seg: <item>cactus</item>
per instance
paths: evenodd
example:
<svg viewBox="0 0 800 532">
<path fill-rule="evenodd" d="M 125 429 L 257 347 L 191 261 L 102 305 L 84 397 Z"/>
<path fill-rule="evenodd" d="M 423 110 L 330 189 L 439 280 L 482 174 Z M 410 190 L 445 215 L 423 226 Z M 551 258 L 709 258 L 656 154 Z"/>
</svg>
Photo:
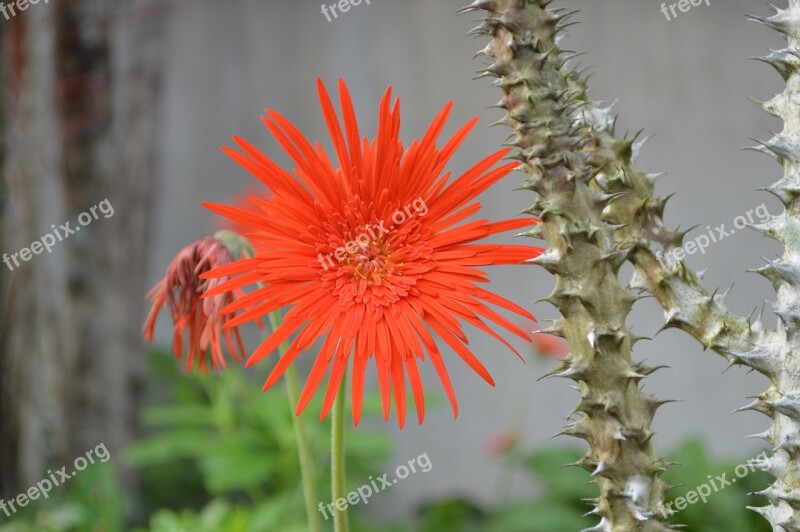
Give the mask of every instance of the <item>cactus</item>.
<svg viewBox="0 0 800 532">
<path fill-rule="evenodd" d="M 615 227 L 603 221 L 605 211 L 618 197 L 604 192 L 596 184 L 602 169 L 601 161 L 611 158 L 593 138 L 593 124 L 574 120 L 585 101 L 585 88 L 566 66 L 569 57 L 554 44 L 558 33 L 567 23 L 566 13 L 546 10 L 549 1 L 479 0 L 461 11 L 485 10 L 486 16 L 473 33 L 491 36 L 491 41 L 482 52 L 494 61 L 481 75 L 498 77 L 496 84 L 504 90 L 500 105 L 508 114 L 499 122 L 514 127 L 513 143 L 522 168 L 529 174 L 522 186 L 538 194 L 528 213 L 544 220 L 530 235 L 546 238 L 549 250 L 533 261 L 556 276 L 555 288 L 546 300 L 558 308 L 562 316 L 547 332 L 567 338 L 571 353 L 551 375 L 576 380 L 581 398 L 573 413 L 576 419 L 561 433 L 585 439 L 590 446 L 585 456 L 575 464 L 591 472 L 601 492 L 591 512 L 601 517 L 595 531 L 641 530 L 646 531 L 669 530 L 658 510 L 669 487 L 659 477 L 668 465 L 653 454 L 651 424 L 657 408 L 665 403 L 643 393 L 638 386 L 642 379 L 657 369 L 632 361 L 632 348 L 639 339 L 626 327 L 626 319 L 637 297 L 619 283 L 618 272 L 629 256 L 629 250 L 620 250 L 615 239 Z M 631 142 L 620 142 L 616 150 L 630 149 Z"/>
<path fill-rule="evenodd" d="M 770 388 L 743 409 L 761 412 L 772 418 L 772 427 L 758 435 L 774 447 L 774 454 L 760 465 L 777 479 L 761 493 L 767 496 L 771 505 L 755 509 L 770 522 L 774 530 L 800 531 L 800 472 L 797 465 L 800 452 L 800 368 L 795 360 L 795 346 L 800 345 L 800 302 L 797 295 L 800 282 L 800 136 L 800 115 L 796 103 L 800 97 L 800 0 L 789 0 L 788 8 L 768 18 L 751 17 L 786 36 L 789 46 L 760 59 L 774 66 L 786 82 L 786 90 L 760 106 L 785 122 L 783 131 L 754 149 L 774 157 L 784 168 L 784 178 L 765 189 L 781 199 L 786 213 L 754 228 L 785 245 L 785 256 L 755 271 L 771 281 L 778 295 L 773 307 L 780 320 L 775 330 L 765 330 L 760 320 L 733 316 L 725 307 L 723 294 L 711 293 L 701 284 L 701 276 L 680 262 L 672 266 L 660 263 L 658 256 L 681 246 L 685 233 L 666 229 L 661 222 L 666 198 L 654 198 L 654 177 L 634 169 L 634 161 L 644 141 L 616 138 L 611 108 L 601 108 L 586 97 L 586 82 L 566 65 L 568 59 L 556 44 L 558 32 L 568 25 L 569 12 L 547 9 L 550 0 L 479 0 L 464 10 L 484 9 L 488 14 L 475 33 L 492 35 L 492 41 L 482 52 L 495 60 L 483 74 L 496 76 L 505 96 L 499 105 L 509 112 L 501 122 L 515 128 L 514 143 L 520 147 L 519 156 L 531 176 L 525 184 L 540 195 L 531 212 L 541 212 L 546 222 L 541 226 L 552 250 L 539 261 L 559 277 L 555 295 L 560 293 L 564 277 L 583 275 L 585 284 L 596 276 L 596 266 L 572 258 L 576 253 L 585 256 L 589 248 L 583 240 L 576 248 L 571 229 L 589 229 L 590 240 L 607 242 L 610 232 L 613 252 L 607 253 L 616 267 L 626 259 L 636 268 L 629 288 L 652 293 L 665 310 L 665 327 L 678 327 L 696 338 L 704 346 L 728 358 L 731 364 L 748 366 L 770 378 Z M 624 513 L 602 513 L 604 520 L 595 530 L 627 530 Z M 555 300 L 568 323 L 575 315 L 563 296 Z M 573 203 L 575 190 L 584 190 L 584 195 L 594 200 L 580 204 Z M 573 351 L 582 339 L 566 334 Z M 562 371 L 574 373 L 575 354 Z M 616 368 L 617 372 L 602 377 L 619 379 L 626 368 Z M 564 184 L 573 179 L 581 181 L 574 189 Z M 597 384 L 583 381 L 582 391 Z M 564 191 L 573 196 L 565 201 Z"/>
</svg>

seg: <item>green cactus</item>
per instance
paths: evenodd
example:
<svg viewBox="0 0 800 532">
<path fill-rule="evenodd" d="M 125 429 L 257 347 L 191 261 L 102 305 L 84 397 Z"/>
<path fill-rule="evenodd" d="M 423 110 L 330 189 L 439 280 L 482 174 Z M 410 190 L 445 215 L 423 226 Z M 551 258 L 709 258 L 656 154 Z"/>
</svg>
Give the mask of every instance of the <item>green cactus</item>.
<svg viewBox="0 0 800 532">
<path fill-rule="evenodd" d="M 800 452 L 800 367 L 794 352 L 800 341 L 800 303 L 797 291 L 800 284 L 800 149 L 800 113 L 796 103 L 800 98 L 800 0 L 789 0 L 789 6 L 768 18 L 751 17 L 785 35 L 789 46 L 760 59 L 774 66 L 787 83 L 784 92 L 761 104 L 765 110 L 784 121 L 784 131 L 755 148 L 773 157 L 784 166 L 784 178 L 766 189 L 780 199 L 785 207 L 785 214 L 755 228 L 785 245 L 784 257 L 755 271 L 771 281 L 778 295 L 774 309 L 780 320 L 776 331 L 765 330 L 760 320 L 734 316 L 725 309 L 724 296 L 704 289 L 700 276 L 681 263 L 666 266 L 657 258 L 681 246 L 684 233 L 667 230 L 661 222 L 666 199 L 654 197 L 654 178 L 633 168 L 642 140 L 616 138 L 610 108 L 602 109 L 586 97 L 586 81 L 567 67 L 564 53 L 556 47 L 557 35 L 570 15 L 560 10 L 547 10 L 548 0 L 479 0 L 464 10 L 484 9 L 488 14 L 475 33 L 492 35 L 492 41 L 482 52 L 494 60 L 484 74 L 496 76 L 505 96 L 499 105 L 509 112 L 502 121 L 515 129 L 514 144 L 520 148 L 519 156 L 530 176 L 525 185 L 540 194 L 531 211 L 546 218 L 542 228 L 552 250 L 539 261 L 559 277 L 552 301 L 559 306 L 573 353 L 562 371 L 577 376 L 575 367 L 584 368 L 583 339 L 568 330 L 608 322 L 607 308 L 616 320 L 625 319 L 618 306 L 605 301 L 601 315 L 575 312 L 574 307 L 588 308 L 593 296 L 598 267 L 592 254 L 604 249 L 614 270 L 626 259 L 636 268 L 629 288 L 652 293 L 665 310 L 665 327 L 678 327 L 734 364 L 749 366 L 770 378 L 770 388 L 745 408 L 771 416 L 773 426 L 759 435 L 775 448 L 775 453 L 760 465 L 777 479 L 764 492 L 772 505 L 754 509 L 769 520 L 774 530 L 800 531 L 800 472 L 797 465 Z M 585 398 L 587 390 L 610 389 L 602 380 L 619 381 L 629 369 L 624 364 L 602 374 L 577 375 Z M 601 495 L 600 512 L 604 519 L 595 530 L 630 530 L 628 516 L 606 503 L 611 512 L 603 512 L 605 491 Z M 595 446 L 596 424 L 584 423 L 590 445 Z M 613 355 L 629 361 L 629 354 L 618 350 Z M 603 451 L 592 448 L 587 456 Z M 576 229 L 583 238 L 572 238 Z M 612 290 L 619 297 L 624 291 Z"/>
<path fill-rule="evenodd" d="M 569 57 L 555 45 L 557 33 L 567 24 L 568 13 L 547 10 L 548 1 L 479 0 L 461 11 L 484 10 L 486 15 L 473 34 L 492 36 L 489 44 L 481 51 L 493 61 L 481 74 L 500 78 L 495 82 L 504 92 L 499 106 L 508 112 L 501 121 L 515 130 L 512 141 L 523 170 L 529 175 L 522 186 L 538 194 L 528 213 L 543 219 L 533 236 L 546 238 L 549 250 L 534 261 L 555 275 L 557 285 L 546 300 L 558 308 L 563 318 L 546 331 L 567 338 L 571 351 L 561 366 L 550 374 L 575 380 L 581 395 L 574 420 L 562 433 L 587 440 L 590 449 L 577 464 L 592 473 L 601 492 L 592 511 L 602 518 L 595 531 L 641 530 L 646 531 L 670 530 L 658 510 L 669 487 L 659 477 L 668 465 L 653 454 L 651 425 L 656 409 L 665 402 L 643 394 L 638 383 L 658 368 L 631 361 L 632 346 L 639 340 L 626 326 L 626 319 L 637 298 L 618 281 L 619 269 L 629 257 L 630 250 L 620 250 L 615 239 L 615 228 L 603 220 L 606 210 L 618 197 L 604 192 L 596 183 L 602 170 L 602 162 L 616 157 L 595 141 L 591 122 L 575 120 L 585 103 L 585 86 L 566 65 Z M 624 140 L 613 149 L 630 152 L 632 143 Z"/>
</svg>

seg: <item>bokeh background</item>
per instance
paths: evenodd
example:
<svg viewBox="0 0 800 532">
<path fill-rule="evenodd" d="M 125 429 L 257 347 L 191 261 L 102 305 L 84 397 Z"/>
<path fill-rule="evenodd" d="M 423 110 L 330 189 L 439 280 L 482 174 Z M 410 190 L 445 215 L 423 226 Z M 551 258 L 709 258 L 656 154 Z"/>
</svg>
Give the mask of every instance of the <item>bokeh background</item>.
<svg viewBox="0 0 800 532">
<path fill-rule="evenodd" d="M 6 21 L 0 18 L 4 56 L 2 251 L 12 253 L 107 197 L 116 213 L 13 271 L 2 268 L 3 306 L 0 387 L 0 495 L 10 498 L 43 476 L 41 470 L 105 441 L 128 498 L 135 501 L 141 474 L 124 462 L 125 449 L 150 430 L 142 422 L 143 406 L 160 398 L 151 388 L 147 349 L 139 334 L 147 309 L 143 295 L 182 246 L 219 228 L 219 221 L 198 205 L 202 201 L 227 201 L 258 183 L 218 150 L 235 134 L 246 137 L 280 163 L 289 163 L 259 121 L 265 106 L 279 110 L 308 135 L 328 145 L 316 100 L 315 79 L 320 76 L 331 88 L 339 76 L 349 83 L 364 134 L 375 130 L 377 102 L 389 84 L 402 102 L 402 137 L 409 143 L 448 100 L 455 103 L 447 133 L 475 115 L 482 120 L 450 167 L 456 173 L 498 147 L 509 133 L 503 126 L 487 128 L 501 113 L 491 107 L 501 95 L 487 80 L 471 80 L 482 62 L 471 58 L 485 40 L 466 36 L 475 16 L 456 16 L 458 0 L 371 0 L 328 22 L 317 3 L 306 0 L 150 1 L 50 0 Z M 779 213 L 779 203 L 759 189 L 778 179 L 780 168 L 763 155 L 740 149 L 781 126 L 747 98 L 767 99 L 781 88 L 781 79 L 768 65 L 747 59 L 782 45 L 777 35 L 744 16 L 769 13 L 766 2 L 713 0 L 667 22 L 656 0 L 558 1 L 560 6 L 581 11 L 562 46 L 588 53 L 577 60 L 594 71 L 590 93 L 596 100 L 617 101 L 618 131 L 655 133 L 638 162 L 642 169 L 668 173 L 658 181 L 659 194 L 676 193 L 665 213 L 668 226 L 700 226 L 689 238 L 766 203 L 770 213 Z M 516 448 L 531 451 L 560 445 L 580 449 L 579 442 L 547 439 L 561 429 L 578 396 L 565 380 L 536 380 L 555 363 L 530 353 L 527 365 L 481 335 L 474 335 L 474 348 L 498 382 L 492 389 L 450 352 L 448 364 L 462 410 L 456 421 L 444 401 L 429 411 L 423 426 L 367 421 L 366 429 L 386 436 L 393 450 L 372 472 L 379 475 L 425 452 L 433 470 L 407 478 L 361 510 L 372 523 L 401 521 L 429 502 L 459 497 L 486 506 L 538 496 L 544 485 L 489 449 L 501 434 L 519 432 Z M 767 420 L 754 413 L 729 414 L 766 386 L 764 378 L 734 368 L 722 375 L 727 363 L 678 331 L 667 331 L 637 345 L 636 358 L 672 367 L 647 379 L 645 389 L 659 397 L 681 400 L 660 410 L 655 422 L 657 452 L 667 455 L 695 436 L 714 458 L 748 458 L 762 450 L 761 442 L 743 437 L 764 430 Z M 705 284 L 723 289 L 733 284 L 728 306 L 745 315 L 772 296 L 766 281 L 746 272 L 777 252 L 775 244 L 749 231 L 739 231 L 686 261 L 696 269 L 709 269 Z M 536 300 L 549 294 L 553 279 L 533 266 L 490 270 L 494 290 L 526 306 L 541 318 L 554 318 L 554 309 Z M 486 215 L 495 219 L 515 214 L 531 202 L 528 192 L 513 190 L 522 175 L 515 174 L 482 196 Z M 655 336 L 662 313 L 651 300 L 636 305 L 630 324 L 639 335 Z M 166 317 L 159 326 L 156 345 L 169 346 L 170 332 Z M 142 501 L 128 507 L 139 521 L 148 518 Z M 436 376 L 426 367 L 426 387 L 438 394 Z M 268 372 L 263 364 L 254 371 L 255 383 Z M 253 347 L 260 332 L 246 338 Z M 361 427 L 347 436 L 357 440 Z"/>
</svg>

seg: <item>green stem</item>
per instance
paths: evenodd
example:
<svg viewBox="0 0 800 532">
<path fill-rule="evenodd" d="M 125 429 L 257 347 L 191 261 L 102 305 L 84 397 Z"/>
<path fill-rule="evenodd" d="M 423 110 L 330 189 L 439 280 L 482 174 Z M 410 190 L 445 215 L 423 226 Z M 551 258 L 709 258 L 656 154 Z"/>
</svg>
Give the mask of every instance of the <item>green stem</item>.
<svg viewBox="0 0 800 532">
<path fill-rule="evenodd" d="M 340 388 L 334 403 L 332 420 L 331 445 L 332 501 L 335 505 L 337 500 L 345 498 L 345 457 L 344 450 L 345 412 L 346 390 L 345 386 L 346 374 L 342 378 Z M 349 530 L 346 510 L 341 511 L 337 509 L 334 513 L 334 532 L 345 532 Z"/>
<path fill-rule="evenodd" d="M 530 376 L 523 373 L 520 373 L 514 385 L 512 408 L 508 430 L 515 439 L 512 449 L 502 457 L 503 462 L 498 475 L 494 492 L 498 495 L 497 499 L 501 508 L 508 507 L 515 477 L 520 468 L 520 454 L 516 448 L 524 433 L 524 423 L 526 399 L 526 385 L 530 380 Z"/>
<path fill-rule="evenodd" d="M 315 478 L 312 458 L 303 420 L 295 414 L 298 398 L 298 383 L 296 371 L 292 364 L 285 372 L 286 386 L 295 438 L 299 457 L 306 515 L 310 532 L 321 532 L 321 525 L 319 519 L 319 515 L 315 506 L 317 499 L 315 491 Z M 273 332 L 281 325 L 281 315 L 277 312 L 269 313 L 269 319 Z M 283 357 L 289 345 L 285 342 L 279 346 L 279 356 Z"/>
</svg>

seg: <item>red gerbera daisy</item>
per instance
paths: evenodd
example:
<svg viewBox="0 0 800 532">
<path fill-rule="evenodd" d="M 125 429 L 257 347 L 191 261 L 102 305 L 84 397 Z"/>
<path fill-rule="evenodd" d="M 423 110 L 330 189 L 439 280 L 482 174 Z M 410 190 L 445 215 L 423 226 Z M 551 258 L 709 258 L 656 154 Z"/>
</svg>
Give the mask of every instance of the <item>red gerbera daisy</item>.
<svg viewBox="0 0 800 532">
<path fill-rule="evenodd" d="M 262 360 L 293 334 L 298 334 L 265 382 L 264 390 L 273 385 L 296 358 L 319 338 L 325 338 L 299 400 L 297 414 L 304 409 L 330 367 L 330 373 L 321 416 L 328 414 L 346 369 L 352 358 L 351 394 L 354 423 L 359 423 L 367 361 L 375 357 L 384 418 L 388 419 L 393 389 L 399 426 L 405 421 L 406 374 L 421 423 L 424 415 L 423 388 L 417 364 L 428 354 L 457 416 L 457 401 L 433 332 L 489 383 L 494 384 L 487 370 L 471 352 L 459 319 L 478 327 L 513 350 L 512 346 L 484 322 L 484 318 L 528 340 L 526 332 L 488 306 L 487 302 L 533 320 L 527 310 L 478 286 L 489 279 L 477 266 L 519 264 L 542 253 L 538 247 L 475 242 L 493 234 L 523 228 L 539 222 L 530 218 L 490 223 L 482 219 L 464 222 L 481 209 L 475 197 L 516 168 L 514 162 L 491 168 L 508 154 L 508 149 L 492 154 L 451 182 L 444 168 L 477 120 L 467 123 L 440 149 L 436 144 L 452 106 L 448 104 L 436 117 L 423 137 L 406 149 L 398 138 L 400 123 L 399 101 L 391 105 L 391 88 L 380 103 L 378 133 L 373 141 L 361 138 L 347 86 L 339 80 L 343 130 L 324 85 L 318 80 L 320 104 L 338 159 L 335 165 L 318 143 L 312 145 L 286 118 L 269 109 L 262 121 L 298 167 L 290 175 L 244 139 L 233 137 L 241 152 L 226 148 L 222 149 L 274 192 L 267 201 L 253 199 L 263 212 L 256 214 L 220 204 L 205 204 L 210 210 L 254 228 L 251 236 L 269 246 L 269 251 L 211 271 L 204 278 L 235 276 L 207 293 L 212 297 L 256 282 L 264 285 L 222 309 L 229 313 L 246 310 L 225 325 L 234 327 L 289 305 L 283 324 L 250 355 L 247 366 Z"/>
<path fill-rule="evenodd" d="M 222 326 L 233 319 L 232 315 L 221 313 L 222 308 L 232 302 L 236 296 L 244 296 L 242 290 L 235 290 L 200 300 L 201 296 L 222 283 L 225 278 L 201 279 L 200 275 L 214 268 L 232 263 L 233 258 L 227 246 L 217 237 L 207 237 L 196 241 L 182 249 L 168 266 L 165 277 L 150 290 L 146 297 L 151 298 L 152 306 L 144 327 L 144 338 L 152 343 L 155 324 L 162 307 L 166 304 L 173 322 L 173 352 L 178 359 L 182 359 L 184 352 L 184 332 L 188 331 L 188 349 L 186 363 L 187 372 L 193 368 L 195 359 L 199 359 L 199 369 L 206 372 L 207 366 L 206 358 L 210 355 L 215 370 L 227 366 L 221 347 L 220 334 L 224 337 L 227 347 L 236 361 L 244 360 L 244 348 L 237 328 L 223 328 Z"/>
</svg>

